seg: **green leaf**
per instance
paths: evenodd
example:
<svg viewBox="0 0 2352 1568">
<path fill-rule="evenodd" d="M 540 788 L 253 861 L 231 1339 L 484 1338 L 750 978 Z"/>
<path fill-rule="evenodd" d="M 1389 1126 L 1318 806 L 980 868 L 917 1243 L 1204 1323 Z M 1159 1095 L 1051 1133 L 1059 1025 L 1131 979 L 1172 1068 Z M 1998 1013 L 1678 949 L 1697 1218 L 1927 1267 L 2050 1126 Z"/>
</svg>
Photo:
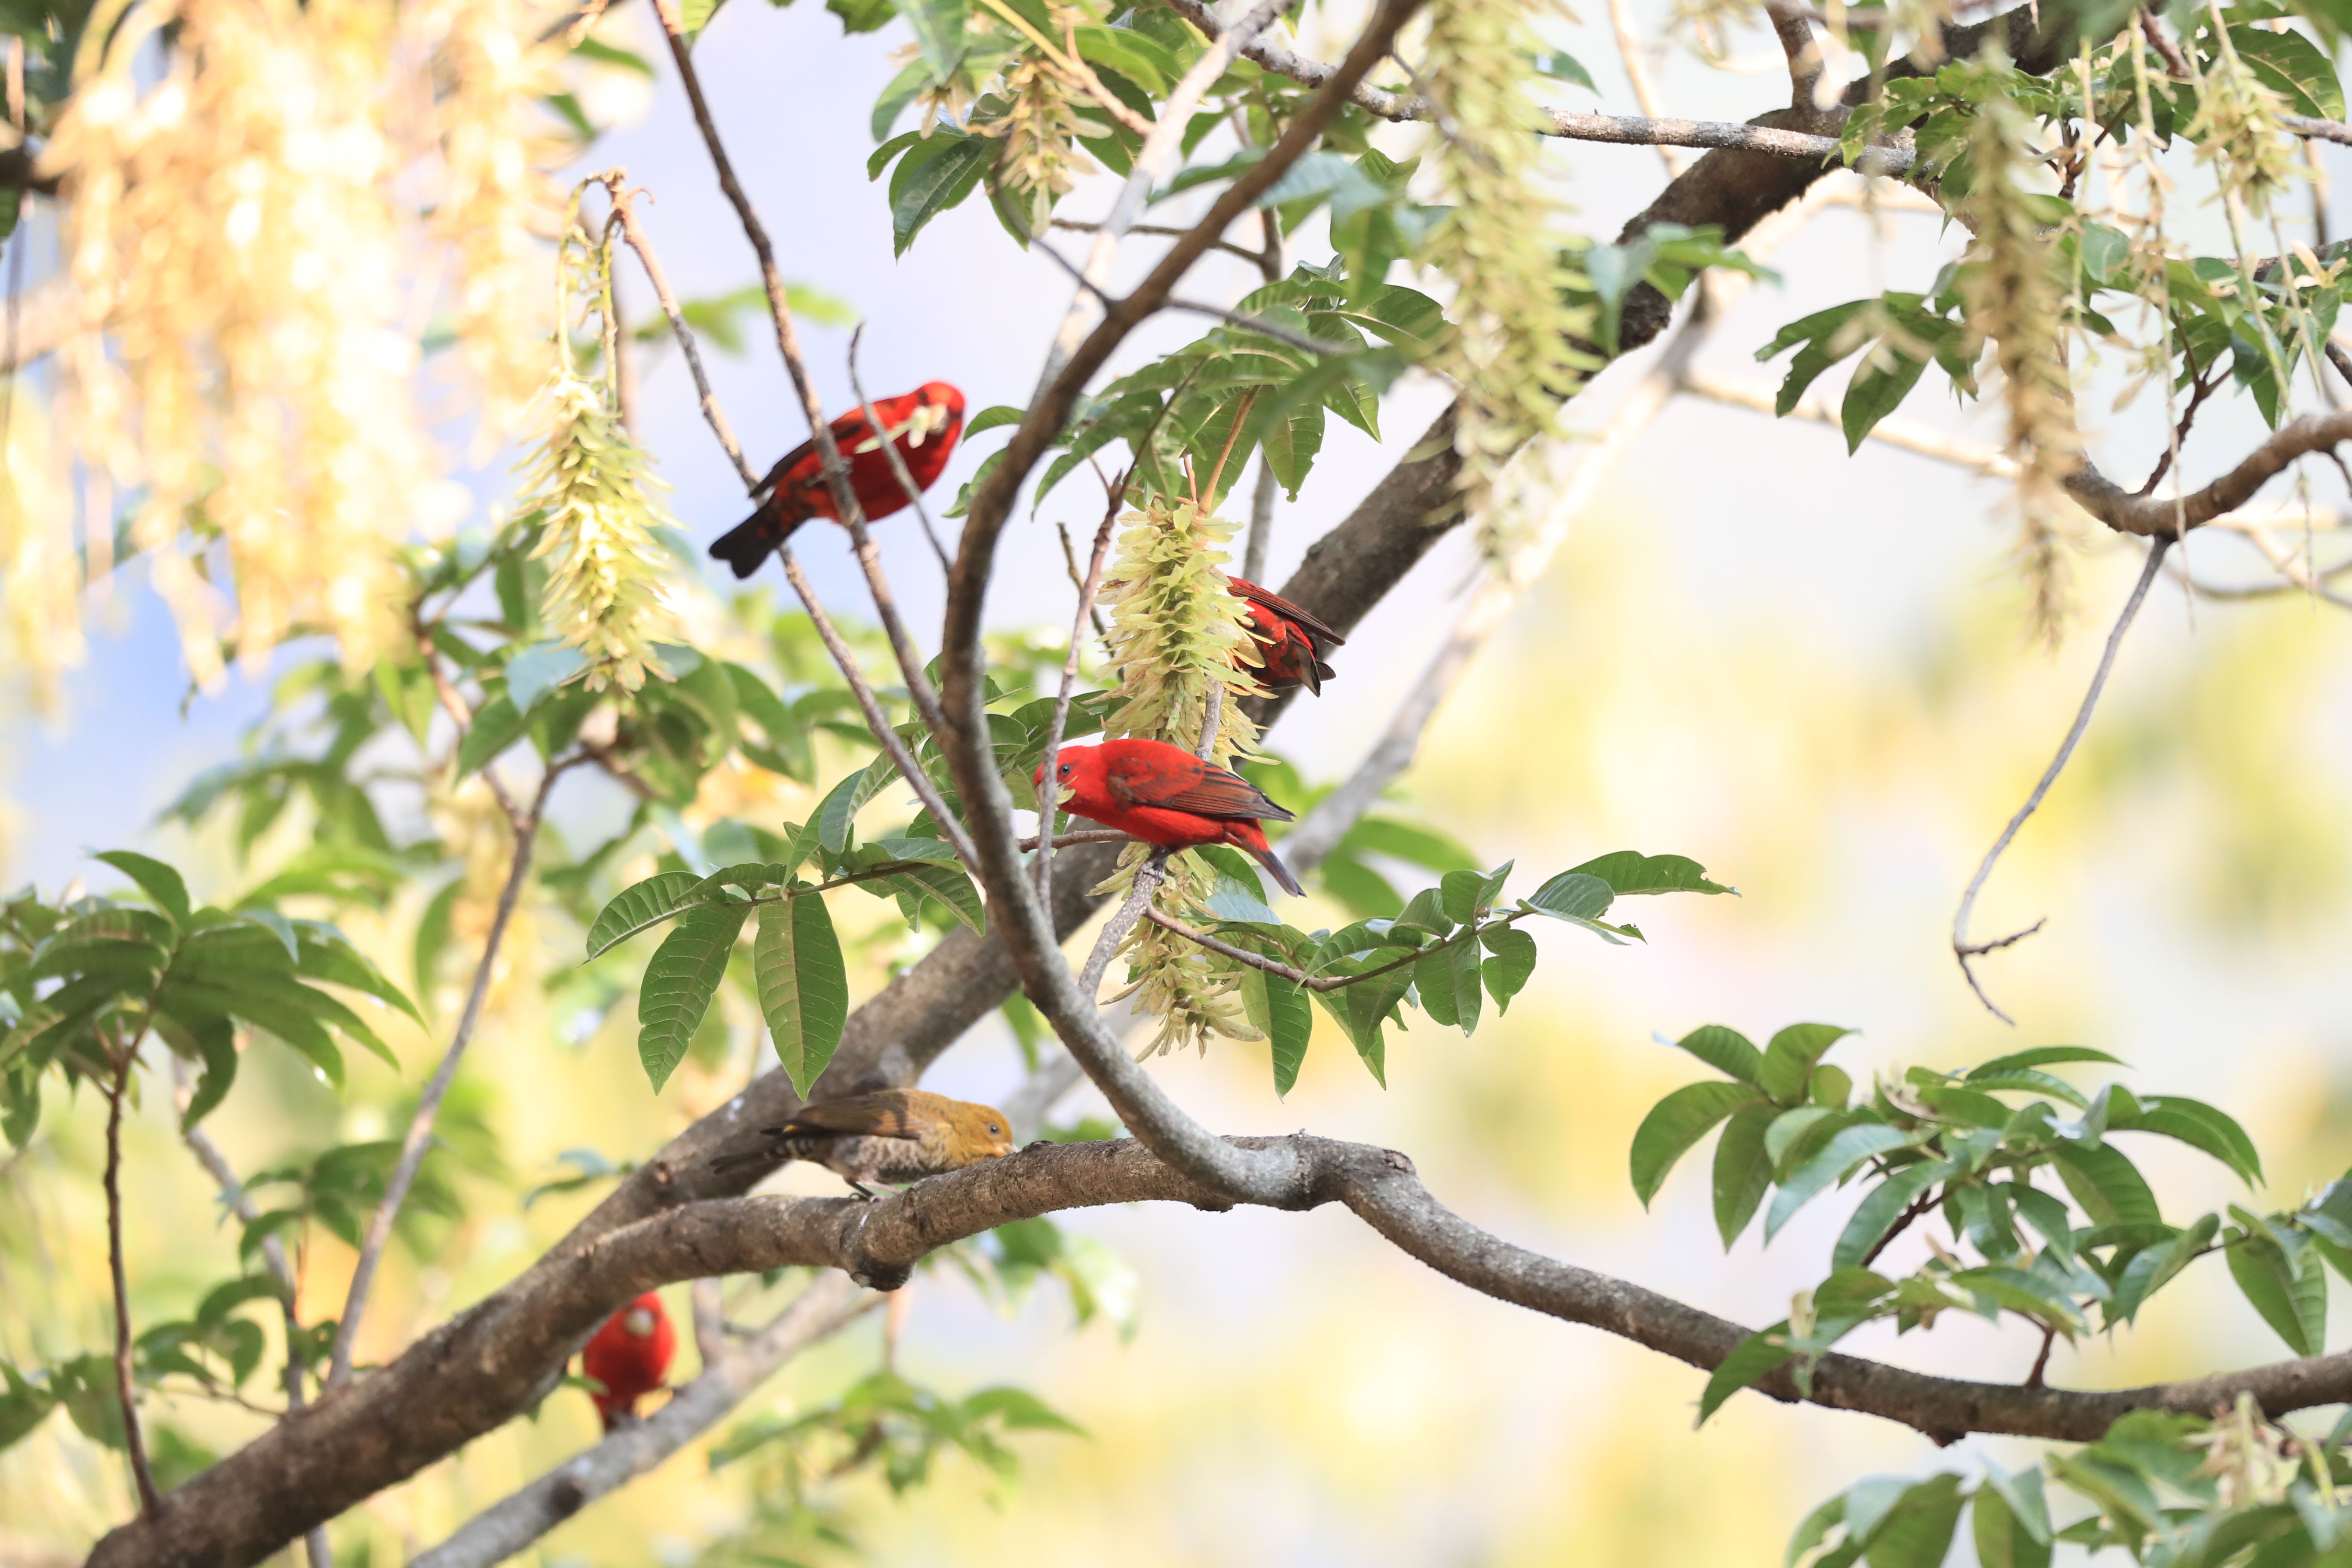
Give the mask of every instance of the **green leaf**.
<svg viewBox="0 0 2352 1568">
<path fill-rule="evenodd" d="M 1765 1131 L 1780 1110 L 1768 1102 L 1745 1106 L 1730 1118 L 1717 1142 L 1713 1170 L 1715 1215 L 1722 1243 L 1727 1251 L 1753 1217 L 1771 1180 L 1772 1165 L 1764 1150 Z"/>
<path fill-rule="evenodd" d="M 179 871 L 159 860 L 133 851 L 119 850 L 96 853 L 92 858 L 110 865 L 124 873 L 178 925 L 185 925 L 191 915 L 190 899 Z"/>
<path fill-rule="evenodd" d="M 587 934 L 587 957 L 592 960 L 636 933 L 706 901 L 699 894 L 706 879 L 690 872 L 663 872 L 635 884 L 615 895 L 599 913 Z"/>
<path fill-rule="evenodd" d="M 1957 1173 L 1951 1163 L 1929 1161 L 1903 1167 L 1872 1190 L 1858 1206 L 1833 1247 L 1832 1268 L 1862 1267 L 1907 1207 L 1927 1189 Z"/>
<path fill-rule="evenodd" d="M 219 1017 L 189 1026 L 188 1032 L 203 1058 L 203 1068 L 182 1119 L 182 1132 L 195 1127 L 218 1106 L 234 1082 L 238 1063 L 234 1027 L 227 1017 Z"/>
<path fill-rule="evenodd" d="M 1549 879 L 1528 898 L 1528 902 L 1545 913 L 1570 921 L 1591 921 L 1606 912 L 1614 900 L 1615 891 L 1604 879 L 1581 871 L 1568 871 Z"/>
<path fill-rule="evenodd" d="M 2291 1262 L 2276 1243 L 2264 1237 L 2250 1234 L 2223 1250 L 2230 1272 L 2247 1300 L 2298 1356 L 2318 1355 L 2324 1347 L 2326 1300 L 2326 1278 L 2324 1261 L 2315 1248 L 2306 1248 L 2298 1263 Z"/>
<path fill-rule="evenodd" d="M 1866 356 L 1853 376 L 1841 408 L 1841 423 L 1852 456 L 1879 421 L 1895 410 L 1916 384 L 1926 367 L 1927 360 L 1915 358 L 1883 342 Z"/>
<path fill-rule="evenodd" d="M 1783 1322 L 1750 1334 L 1726 1357 L 1710 1376 L 1700 1399 L 1696 1424 L 1703 1426 L 1731 1394 L 1760 1380 L 1790 1360 L 1793 1352 L 1787 1347 L 1787 1324 Z"/>
<path fill-rule="evenodd" d="M 1959 1490 L 1961 1477 L 1946 1472 L 1909 1487 L 1867 1533 L 1864 1558 L 1870 1568 L 1939 1568 L 1948 1552 L 1963 1502 Z"/>
<path fill-rule="evenodd" d="M 2097 1225 L 2160 1225 L 2162 1221 L 2157 1200 L 2134 1164 L 2112 1147 L 2088 1148 L 2076 1144 L 2061 1144 L 2052 1152 L 2062 1179 L 2082 1209 Z"/>
<path fill-rule="evenodd" d="M 0 1452 L 30 1436 L 57 1406 L 58 1399 L 47 1389 L 24 1379 L 13 1366 L 0 1365 L 0 1375 L 5 1378 L 5 1392 L 0 1392 Z"/>
<path fill-rule="evenodd" d="M 986 137 L 962 134 L 940 126 L 902 157 L 893 174 L 890 189 L 895 256 L 903 256 L 921 229 L 934 217 L 967 199 L 996 155 L 999 144 Z"/>
<path fill-rule="evenodd" d="M 929 67 L 936 80 L 947 81 L 963 58 L 967 42 L 966 24 L 968 14 L 966 0 L 893 0 L 898 12 L 910 26 L 920 58 Z"/>
<path fill-rule="evenodd" d="M 1446 1027 L 1459 1027 L 1465 1036 L 1475 1032 L 1481 1009 L 1479 944 L 1466 933 L 1427 952 L 1412 967 L 1423 1008 L 1434 1021 Z"/>
<path fill-rule="evenodd" d="M 1699 862 L 1676 855 L 1645 856 L 1637 851 L 1624 850 L 1605 855 L 1571 868 L 1565 875 L 1586 875 L 1601 879 L 1619 896 L 1687 891 L 1713 894 L 1734 892 L 1733 889 L 1708 879 Z"/>
<path fill-rule="evenodd" d="M 460 744 L 457 754 L 456 777 L 461 780 L 488 763 L 523 736 L 526 717 L 508 696 L 501 694 L 488 700 L 474 715 L 473 721 Z"/>
<path fill-rule="evenodd" d="M 690 48 L 725 0 L 679 0 L 680 31 Z"/>
<path fill-rule="evenodd" d="M 2286 99 L 2291 112 L 2315 118 L 2343 120 L 2346 112 L 2344 92 L 2328 56 L 2305 36 L 2292 30 L 2274 32 L 2258 26 L 2241 25 L 2229 28 L 2230 42 L 2255 76 Z"/>
<path fill-rule="evenodd" d="M 1757 1093 L 1751 1087 L 1736 1083 L 1711 1081 L 1690 1085 L 1671 1093 L 1655 1105 L 1638 1128 L 1632 1143 L 1630 1168 L 1633 1188 L 1646 1208 L 1676 1162 L 1717 1124 L 1746 1106 L 1758 1103 Z"/>
<path fill-rule="evenodd" d="M 657 1094 L 680 1061 L 715 995 L 740 928 L 753 906 L 743 901 L 700 904 L 688 910 L 653 955 L 640 985 L 638 1053 L 653 1090 Z"/>
<path fill-rule="evenodd" d="M 1760 1087 L 1761 1055 L 1746 1037 L 1725 1026 L 1709 1025 L 1695 1029 L 1677 1041 L 1660 1041 L 1676 1046 L 1737 1080 Z"/>
<path fill-rule="evenodd" d="M 2250 1185 L 2262 1181 L 2260 1154 L 2238 1121 L 2218 1109 L 2184 1096 L 2147 1096 L 2140 1100 L 2140 1115 L 2122 1121 L 2110 1120 L 2110 1128 L 2158 1133 L 2192 1145 L 2227 1165 Z"/>
<path fill-rule="evenodd" d="M 892 879 L 942 903 L 959 921 L 977 934 L 986 935 L 986 916 L 982 896 L 971 878 L 961 866 L 918 861 Z"/>
<path fill-rule="evenodd" d="M 2105 1311 L 2109 1323 L 2131 1321 L 2141 1306 L 2212 1242 L 2220 1227 L 2220 1216 L 2209 1213 L 2186 1229 L 2132 1256 Z"/>
<path fill-rule="evenodd" d="M 1294 1086 L 1310 1041 L 1312 1027 L 1312 1007 L 1305 989 L 1290 981 L 1254 967 L 1244 968 L 1241 987 L 1246 1015 L 1252 1026 L 1266 1037 L 1270 1046 L 1274 1082 L 1278 1098 L 1285 1097 Z"/>
<path fill-rule="evenodd" d="M 1987 1491 L 2000 1500 L 2009 1516 L 2031 1542 L 2047 1549 L 2053 1534 L 2048 1511 L 2041 1470 L 2032 1466 L 2013 1475 L 1979 1455 L 1986 1472 L 1985 1486 L 1979 1490 L 1979 1503 Z M 2020 1557 L 2019 1563 L 2031 1563 L 2034 1559 Z M 2048 1559 L 2046 1550 L 2040 1562 L 2046 1565 Z M 1989 1560 L 1984 1568 L 1996 1568 Z"/>
<path fill-rule="evenodd" d="M 414 939 L 412 958 L 415 985 L 418 995 L 430 1002 L 437 977 L 438 962 L 450 939 L 456 902 L 464 891 L 465 878 L 457 877 L 443 886 L 427 903 L 419 917 Z"/>
<path fill-rule="evenodd" d="M 856 815 L 898 774 L 895 766 L 885 752 L 861 772 L 843 778 L 826 795 L 810 822 L 823 848 L 835 856 L 846 853 L 853 839 Z"/>
<path fill-rule="evenodd" d="M 761 1005 L 780 1058 L 797 1092 L 805 1096 L 837 1048 L 848 1010 L 846 976 L 838 939 L 823 897 L 809 895 L 761 906 L 754 950 L 754 973 Z"/>
<path fill-rule="evenodd" d="M 1532 59 L 1532 68 L 1536 74 L 1576 85 L 1595 92 L 1599 90 L 1584 67 L 1572 57 L 1561 50 L 1538 50 Z"/>
<path fill-rule="evenodd" d="M 1798 1024 L 1782 1029 L 1769 1041 L 1758 1069 L 1756 1082 L 1775 1102 L 1791 1106 L 1804 1099 L 1814 1066 L 1824 1052 L 1839 1039 L 1854 1032 L 1848 1028 L 1821 1024 Z"/>
<path fill-rule="evenodd" d="M 1508 926 L 1489 926 L 1479 931 L 1479 941 L 1492 955 L 1485 963 L 1481 971 L 1488 992 L 1496 1003 L 1498 1015 L 1507 1013 L 1509 1003 L 1523 988 L 1537 965 L 1537 945 L 1529 934 Z"/>
<path fill-rule="evenodd" d="M 2084 1062 L 2122 1065 L 2121 1059 L 2103 1051 L 2083 1047 L 2059 1046 L 2032 1048 L 1991 1058 L 1970 1070 L 1966 1076 L 1969 1081 L 2056 1064 Z"/>
<path fill-rule="evenodd" d="M 1936 1135 L 1934 1128 L 1908 1131 L 1874 1122 L 1845 1127 L 1789 1178 L 1776 1194 L 1767 1215 L 1764 1233 L 1767 1243 L 1810 1200 L 1873 1156 L 1920 1143 Z"/>
</svg>

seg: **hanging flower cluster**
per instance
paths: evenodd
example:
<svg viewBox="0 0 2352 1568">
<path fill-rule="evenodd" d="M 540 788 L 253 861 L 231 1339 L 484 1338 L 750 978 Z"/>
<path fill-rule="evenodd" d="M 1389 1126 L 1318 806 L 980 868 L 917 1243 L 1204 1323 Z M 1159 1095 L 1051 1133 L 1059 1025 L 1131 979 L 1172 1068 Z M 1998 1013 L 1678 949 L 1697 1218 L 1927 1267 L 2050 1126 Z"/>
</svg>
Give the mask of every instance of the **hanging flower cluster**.
<svg viewBox="0 0 2352 1568">
<path fill-rule="evenodd" d="M 544 439 L 526 464 L 530 491 L 518 514 L 536 518 L 542 535 L 532 555 L 551 562 L 542 612 L 551 628 L 588 659 L 588 689 L 641 689 L 649 667 L 658 671 L 653 644 L 676 638 L 675 616 L 658 531 L 673 526 L 651 493 L 663 486 L 621 422 L 614 337 L 617 332 L 611 291 L 612 235 L 594 242 L 577 227 L 577 193 L 558 259 L 555 368 L 549 388 L 550 417 Z M 597 321 L 603 344 L 596 374 L 583 374 L 570 334 L 576 289 L 583 313 Z"/>
</svg>

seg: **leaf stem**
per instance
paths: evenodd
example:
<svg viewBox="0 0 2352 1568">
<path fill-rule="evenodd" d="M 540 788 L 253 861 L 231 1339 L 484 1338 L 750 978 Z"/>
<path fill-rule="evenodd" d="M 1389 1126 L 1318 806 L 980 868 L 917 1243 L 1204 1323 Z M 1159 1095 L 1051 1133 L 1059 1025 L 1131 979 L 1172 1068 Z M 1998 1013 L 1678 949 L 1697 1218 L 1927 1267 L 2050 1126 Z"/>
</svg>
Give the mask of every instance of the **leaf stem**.
<svg viewBox="0 0 2352 1568">
<path fill-rule="evenodd" d="M 115 1321 L 114 1369 L 126 1450 L 140 1500 L 142 1515 L 154 1516 L 162 1502 L 147 1454 L 138 1412 L 132 1372 L 132 1330 L 129 1302 L 120 1182 L 121 1119 L 131 1075 L 147 1030 L 143 1024 L 138 1037 L 121 1051 L 110 1089 L 103 1185 L 107 1206 L 110 1266 Z M 152 1021 L 152 1000 L 147 1013 Z"/>
</svg>

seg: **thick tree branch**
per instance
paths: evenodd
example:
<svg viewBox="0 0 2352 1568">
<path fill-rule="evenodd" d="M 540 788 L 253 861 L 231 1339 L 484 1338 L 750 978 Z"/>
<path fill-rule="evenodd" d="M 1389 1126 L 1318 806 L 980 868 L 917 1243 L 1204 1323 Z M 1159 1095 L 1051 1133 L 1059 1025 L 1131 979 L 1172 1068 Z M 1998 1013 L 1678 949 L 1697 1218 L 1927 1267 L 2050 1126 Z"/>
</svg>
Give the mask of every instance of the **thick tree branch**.
<svg viewBox="0 0 2352 1568">
<path fill-rule="evenodd" d="M 298 1532 L 304 1516 L 352 1506 L 381 1485 L 348 1462 L 355 1453 L 372 1457 L 370 1469 L 404 1477 L 502 1422 L 544 1384 L 544 1373 L 625 1300 L 671 1281 L 793 1266 L 838 1268 L 863 1284 L 893 1289 L 936 1248 L 1012 1221 L 1076 1208 L 1157 1200 L 1222 1211 L 1234 1200 L 1176 1172 L 1132 1139 L 1042 1147 L 929 1181 L 881 1200 L 767 1196 L 706 1201 L 620 1229 L 580 1254 L 544 1259 L 516 1283 L 435 1332 L 370 1383 L 397 1384 L 392 1406 L 341 1395 L 296 1413 L 247 1448 L 289 1480 L 267 1506 L 228 1507 L 208 1472 L 164 1499 L 158 1515 L 120 1528 L 99 1544 L 91 1568 L 139 1563 L 168 1568 L 252 1563 Z M 1517 1247 L 1468 1224 L 1426 1192 L 1405 1156 L 1374 1147 L 1304 1136 L 1231 1140 L 1290 1173 L 1260 1202 L 1292 1212 L 1340 1202 L 1391 1243 L 1449 1278 L 1493 1298 L 1616 1335 L 1701 1369 L 1712 1369 L 1748 1336 L 1744 1328 L 1636 1286 Z M 1956 1381 L 1841 1354 L 1823 1357 L 1814 1374 L 1811 1404 L 1881 1415 L 1946 1441 L 1973 1431 L 2088 1442 L 2126 1411 L 2147 1408 L 2202 1413 L 2249 1392 L 2270 1415 L 2352 1399 L 2352 1352 L 2177 1384 L 2099 1394 Z M 1784 1403 L 1798 1398 L 1784 1371 L 1757 1386 Z"/>
</svg>

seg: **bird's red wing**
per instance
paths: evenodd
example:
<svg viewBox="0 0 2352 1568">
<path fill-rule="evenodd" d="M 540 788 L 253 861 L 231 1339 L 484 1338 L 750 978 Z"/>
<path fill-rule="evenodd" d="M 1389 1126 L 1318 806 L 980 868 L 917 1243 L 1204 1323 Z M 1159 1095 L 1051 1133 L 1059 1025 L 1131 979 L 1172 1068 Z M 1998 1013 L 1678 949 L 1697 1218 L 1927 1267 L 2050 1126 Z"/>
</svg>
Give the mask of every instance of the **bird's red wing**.
<svg viewBox="0 0 2352 1568">
<path fill-rule="evenodd" d="M 1242 597 L 1291 621 L 1308 633 L 1318 644 L 1343 645 L 1345 639 L 1304 608 L 1246 580 L 1228 577 L 1228 584 Z"/>
<path fill-rule="evenodd" d="M 1292 816 L 1236 773 L 1196 760 L 1182 773 L 1124 773 L 1114 765 L 1108 774 L 1115 795 L 1124 795 L 1127 803 L 1192 812 L 1209 817 L 1243 817 L 1288 821 Z"/>
<path fill-rule="evenodd" d="M 889 1090 L 845 1097 L 804 1106 L 789 1120 L 783 1130 L 786 1134 L 808 1131 L 911 1139 L 919 1135 L 908 1118 L 903 1099 Z"/>
</svg>

